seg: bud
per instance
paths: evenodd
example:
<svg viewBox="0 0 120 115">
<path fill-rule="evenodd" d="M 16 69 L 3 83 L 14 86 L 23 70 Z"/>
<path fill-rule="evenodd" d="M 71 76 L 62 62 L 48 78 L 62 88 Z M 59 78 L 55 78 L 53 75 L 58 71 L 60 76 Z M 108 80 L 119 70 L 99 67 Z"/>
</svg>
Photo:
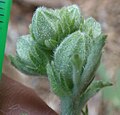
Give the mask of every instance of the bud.
<svg viewBox="0 0 120 115">
<path fill-rule="evenodd" d="M 64 7 L 61 9 L 52 10 L 54 9 L 48 9 L 44 7 L 41 7 L 37 9 L 33 17 L 31 26 L 30 27 L 30 31 L 32 36 L 34 36 L 34 40 L 38 42 L 40 43 L 38 44 L 45 46 L 50 49 L 52 49 L 56 47 L 61 41 L 62 40 L 67 36 L 73 32 L 79 29 L 81 17 L 79 9 L 76 5 L 71 5 L 73 6 Z"/>
<path fill-rule="evenodd" d="M 60 76 L 55 78 L 59 80 L 60 78 L 58 77 L 63 77 L 64 81 L 67 85 L 67 87 L 72 91 L 76 87 L 75 92 L 79 90 L 82 92 L 82 91 L 86 89 L 93 79 L 94 78 L 94 74 L 100 62 L 102 51 L 102 49 L 105 43 L 106 37 L 106 36 L 101 34 L 101 31 L 94 32 L 96 31 L 93 29 L 99 30 L 102 28 L 100 27 L 99 29 L 99 24 L 92 18 L 88 18 L 90 19 L 85 20 L 83 24 L 83 28 L 82 31 L 79 30 L 69 35 L 64 39 L 56 49 L 54 53 L 54 59 L 52 63 L 55 73 L 59 73 Z M 51 76 L 49 76 L 49 69 L 48 70 L 48 74 L 50 80 L 51 78 Z M 56 84 L 53 82 L 52 80 L 52 84 Z M 49 64 L 49 66 L 48 68 L 51 66 Z M 67 91 L 64 92 L 67 93 Z M 92 23 L 87 23 L 90 22 Z M 64 87 L 66 87 L 65 85 Z M 59 92 L 58 90 L 57 92 Z M 60 89 L 60 86 L 59 87 Z"/>
<path fill-rule="evenodd" d="M 21 36 L 17 43 L 16 52 L 17 52 L 16 56 L 10 56 L 11 61 L 14 66 L 18 69 L 24 73 L 32 75 L 46 75 L 46 65 L 50 59 L 51 52 L 48 51 L 42 48 L 36 43 L 33 40 L 30 35 L 25 35 L 27 36 Z"/>
</svg>

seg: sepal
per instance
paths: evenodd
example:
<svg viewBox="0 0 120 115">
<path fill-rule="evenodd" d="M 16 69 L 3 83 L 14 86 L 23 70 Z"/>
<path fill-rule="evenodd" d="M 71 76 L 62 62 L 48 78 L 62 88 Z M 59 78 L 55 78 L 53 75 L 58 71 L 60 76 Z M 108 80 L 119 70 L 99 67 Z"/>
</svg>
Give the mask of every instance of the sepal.
<svg viewBox="0 0 120 115">
<path fill-rule="evenodd" d="M 51 64 L 48 63 L 47 65 L 47 69 L 48 79 L 49 79 L 52 90 L 55 94 L 61 97 L 71 95 L 71 90 L 69 86 L 69 82 L 65 80 L 65 77 L 61 76 L 61 74 L 56 71 L 54 64 L 54 62 L 51 62 Z"/>
</svg>

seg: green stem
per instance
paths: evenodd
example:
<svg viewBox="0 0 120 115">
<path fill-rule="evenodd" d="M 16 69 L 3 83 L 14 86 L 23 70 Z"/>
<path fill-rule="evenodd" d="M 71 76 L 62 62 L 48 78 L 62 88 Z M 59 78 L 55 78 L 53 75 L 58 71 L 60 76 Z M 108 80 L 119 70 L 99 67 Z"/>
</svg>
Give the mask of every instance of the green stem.
<svg viewBox="0 0 120 115">
<path fill-rule="evenodd" d="M 79 104 L 79 101 L 76 99 L 71 98 L 73 97 L 62 97 L 61 100 L 61 115 L 80 115 L 81 111 Z"/>
</svg>

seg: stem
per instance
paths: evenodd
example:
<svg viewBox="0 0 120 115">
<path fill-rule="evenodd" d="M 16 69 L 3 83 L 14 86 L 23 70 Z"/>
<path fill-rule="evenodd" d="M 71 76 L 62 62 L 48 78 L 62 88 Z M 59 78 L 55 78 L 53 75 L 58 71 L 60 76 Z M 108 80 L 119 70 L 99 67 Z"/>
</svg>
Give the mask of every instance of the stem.
<svg viewBox="0 0 120 115">
<path fill-rule="evenodd" d="M 80 115 L 81 111 L 79 104 L 79 101 L 76 99 L 71 98 L 73 97 L 62 97 L 61 100 L 61 115 Z"/>
</svg>

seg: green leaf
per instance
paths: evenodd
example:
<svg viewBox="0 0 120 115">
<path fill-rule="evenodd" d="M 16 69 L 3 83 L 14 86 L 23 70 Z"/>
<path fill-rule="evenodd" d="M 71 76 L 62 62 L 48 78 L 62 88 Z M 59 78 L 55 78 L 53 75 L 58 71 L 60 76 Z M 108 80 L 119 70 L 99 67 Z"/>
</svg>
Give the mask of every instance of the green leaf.
<svg viewBox="0 0 120 115">
<path fill-rule="evenodd" d="M 83 108 L 85 104 L 86 104 L 88 100 L 101 90 L 103 88 L 108 86 L 112 86 L 112 83 L 108 82 L 100 81 L 97 81 L 93 82 L 85 92 L 81 95 L 80 100 L 80 105 L 82 105 L 81 109 L 82 108 Z"/>
</svg>

